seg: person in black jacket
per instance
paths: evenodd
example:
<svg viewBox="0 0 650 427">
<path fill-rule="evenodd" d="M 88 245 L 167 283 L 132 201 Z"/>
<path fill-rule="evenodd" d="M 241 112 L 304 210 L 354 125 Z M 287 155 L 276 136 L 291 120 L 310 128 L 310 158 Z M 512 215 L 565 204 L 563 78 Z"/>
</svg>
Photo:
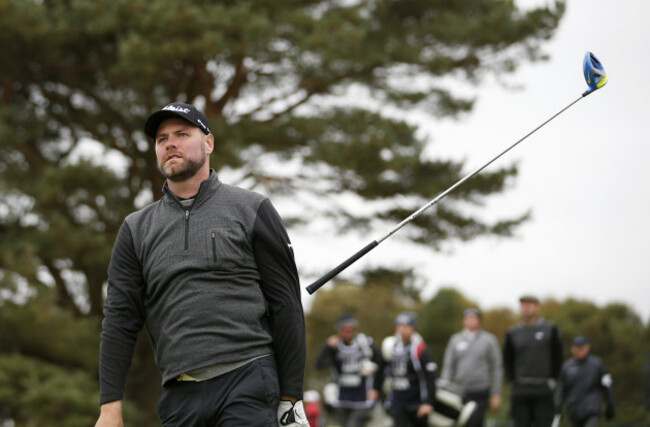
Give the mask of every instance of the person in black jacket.
<svg viewBox="0 0 650 427">
<path fill-rule="evenodd" d="M 559 331 L 554 324 L 539 317 L 541 307 L 538 297 L 527 295 L 520 298 L 520 311 L 522 322 L 508 330 L 505 337 L 503 354 L 504 370 L 511 387 L 511 395 L 510 416 L 515 427 L 546 427 L 552 424 L 555 412 L 554 398 L 553 397 L 563 360 L 562 345 Z"/>
<path fill-rule="evenodd" d="M 345 427 L 362 427 L 368 421 L 371 409 L 374 403 L 372 391 L 373 387 L 374 376 L 381 362 L 379 351 L 375 345 L 372 338 L 362 333 L 358 333 L 358 321 L 348 314 L 343 314 L 336 323 L 337 334 L 330 335 L 317 356 L 316 365 L 318 369 L 331 369 L 333 378 L 336 382 L 338 392 L 335 400 L 331 403 L 336 409 L 340 426 Z"/>
<path fill-rule="evenodd" d="M 381 375 L 376 376 L 374 394 L 378 395 L 383 386 L 384 379 L 387 378 L 390 385 L 388 395 L 385 401 L 386 410 L 393 420 L 395 426 L 404 427 L 410 426 L 417 427 L 426 427 L 428 423 L 428 417 L 433 412 L 436 393 L 435 374 L 437 367 L 427 349 L 422 337 L 416 332 L 417 318 L 416 314 L 412 312 L 404 312 L 396 317 L 396 335 L 385 338 L 382 344 L 383 363 L 385 367 Z"/>
<path fill-rule="evenodd" d="M 608 420 L 614 418 L 615 412 L 611 389 L 612 383 L 611 375 L 607 371 L 602 359 L 590 353 L 590 346 L 587 339 L 582 336 L 578 336 L 573 339 L 571 347 L 572 358 L 568 359 L 564 364 L 561 371 L 556 402 L 556 411 L 559 416 L 562 412 L 562 407 L 566 403 L 569 418 L 573 427 L 594 427 L 598 425 L 598 421 L 601 411 L 601 395 L 606 403 L 605 416 Z"/>
<path fill-rule="evenodd" d="M 122 398 L 138 332 L 144 327 L 149 335 L 164 384 L 157 410 L 164 426 L 215 425 L 280 426 L 308 426 L 302 402 L 306 350 L 305 327 L 297 270 L 290 241 L 279 215 L 267 197 L 253 192 L 221 183 L 208 164 L 215 142 L 205 115 L 190 104 L 172 103 L 149 116 L 145 124 L 145 134 L 152 138 L 159 169 L 165 180 L 161 199 L 127 216 L 118 232 L 108 270 L 108 283 L 101 334 L 99 379 L 101 408 L 97 426 L 122 426 Z"/>
</svg>

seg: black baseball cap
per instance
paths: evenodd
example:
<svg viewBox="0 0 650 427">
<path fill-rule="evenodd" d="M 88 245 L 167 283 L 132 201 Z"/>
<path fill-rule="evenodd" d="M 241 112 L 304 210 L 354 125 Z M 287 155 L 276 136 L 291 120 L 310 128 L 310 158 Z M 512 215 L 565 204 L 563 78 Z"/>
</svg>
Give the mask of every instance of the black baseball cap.
<svg viewBox="0 0 650 427">
<path fill-rule="evenodd" d="M 417 325 L 417 315 L 413 312 L 401 312 L 397 317 L 395 321 L 396 326 L 397 325 L 409 325 L 416 329 Z"/>
<path fill-rule="evenodd" d="M 572 342 L 572 346 L 584 346 L 588 344 L 590 344 L 589 343 L 586 337 L 582 336 L 577 336 L 573 338 Z"/>
<path fill-rule="evenodd" d="M 475 316 L 480 319 L 482 316 L 481 317 L 481 312 L 476 308 L 469 308 L 463 311 L 463 317 L 467 317 L 467 316 L 471 315 Z"/>
<path fill-rule="evenodd" d="M 335 326 L 337 330 L 339 330 L 346 325 L 350 325 L 356 329 L 358 327 L 358 323 L 356 319 L 354 318 L 349 314 L 345 313 L 346 314 L 341 315 L 337 321 Z"/>
<path fill-rule="evenodd" d="M 160 110 L 153 113 L 149 116 L 145 123 L 144 131 L 146 135 L 154 139 L 155 139 L 158 128 L 163 121 L 172 118 L 180 118 L 199 128 L 206 135 L 212 133 L 207 119 L 204 114 L 191 104 L 179 103 L 170 103 Z"/>
</svg>

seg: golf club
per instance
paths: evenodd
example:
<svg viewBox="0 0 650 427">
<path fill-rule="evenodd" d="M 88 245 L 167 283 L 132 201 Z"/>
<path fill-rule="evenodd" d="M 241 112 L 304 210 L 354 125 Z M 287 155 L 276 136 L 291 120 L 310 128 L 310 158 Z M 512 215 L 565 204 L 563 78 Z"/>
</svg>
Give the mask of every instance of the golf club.
<svg viewBox="0 0 650 427">
<path fill-rule="evenodd" d="M 363 248 L 313 283 L 306 287 L 307 291 L 312 294 L 330 280 L 377 246 L 383 241 L 394 234 L 408 223 L 420 216 L 424 211 L 435 204 L 460 185 L 480 172 L 545 125 L 568 109 L 583 98 L 604 86 L 607 82 L 607 77 L 602 65 L 593 53 L 586 52 L 583 63 L 583 70 L 588 89 L 578 98 L 565 107 L 520 139 L 501 152 L 486 163 L 471 172 L 423 206 L 401 222 L 380 239 L 371 242 Z"/>
</svg>

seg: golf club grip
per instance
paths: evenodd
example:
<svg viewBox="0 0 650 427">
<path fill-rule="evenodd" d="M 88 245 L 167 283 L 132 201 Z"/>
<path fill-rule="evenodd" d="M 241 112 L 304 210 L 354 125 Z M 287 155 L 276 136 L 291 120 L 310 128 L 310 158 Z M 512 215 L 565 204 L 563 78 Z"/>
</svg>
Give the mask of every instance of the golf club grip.
<svg viewBox="0 0 650 427">
<path fill-rule="evenodd" d="M 311 294 L 312 294 L 330 280 L 377 246 L 379 242 L 373 241 L 343 262 L 326 274 L 305 288 Z"/>
</svg>

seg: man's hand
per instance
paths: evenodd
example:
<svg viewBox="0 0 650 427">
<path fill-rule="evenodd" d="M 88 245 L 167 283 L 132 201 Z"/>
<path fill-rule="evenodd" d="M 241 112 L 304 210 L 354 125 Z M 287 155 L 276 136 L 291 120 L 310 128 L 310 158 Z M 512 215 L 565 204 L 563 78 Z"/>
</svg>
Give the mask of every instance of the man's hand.
<svg viewBox="0 0 650 427">
<path fill-rule="evenodd" d="M 495 394 L 491 396 L 490 401 L 490 409 L 494 411 L 495 410 L 499 409 L 499 408 L 501 405 L 501 396 L 497 394 Z"/>
<path fill-rule="evenodd" d="M 286 427 L 310 427 L 304 410 L 303 402 L 302 400 L 298 400 L 293 403 L 289 400 L 281 400 L 278 407 L 277 414 L 279 426 Z"/>
<path fill-rule="evenodd" d="M 417 413 L 417 418 L 422 418 L 427 416 L 433 412 L 434 410 L 433 406 L 428 404 L 423 404 L 419 406 Z"/>
<path fill-rule="evenodd" d="M 100 410 L 100 415 L 94 427 L 124 427 L 124 424 L 122 416 L 122 401 L 114 401 L 101 405 Z"/>
<path fill-rule="evenodd" d="M 327 338 L 327 343 L 329 347 L 333 348 L 337 348 L 338 344 L 340 339 L 338 335 L 331 335 L 331 336 Z"/>
<path fill-rule="evenodd" d="M 367 400 L 369 400 L 373 402 L 377 401 L 378 397 L 379 397 L 379 393 L 378 391 L 373 389 L 374 390 L 369 390 L 367 393 Z"/>
</svg>

